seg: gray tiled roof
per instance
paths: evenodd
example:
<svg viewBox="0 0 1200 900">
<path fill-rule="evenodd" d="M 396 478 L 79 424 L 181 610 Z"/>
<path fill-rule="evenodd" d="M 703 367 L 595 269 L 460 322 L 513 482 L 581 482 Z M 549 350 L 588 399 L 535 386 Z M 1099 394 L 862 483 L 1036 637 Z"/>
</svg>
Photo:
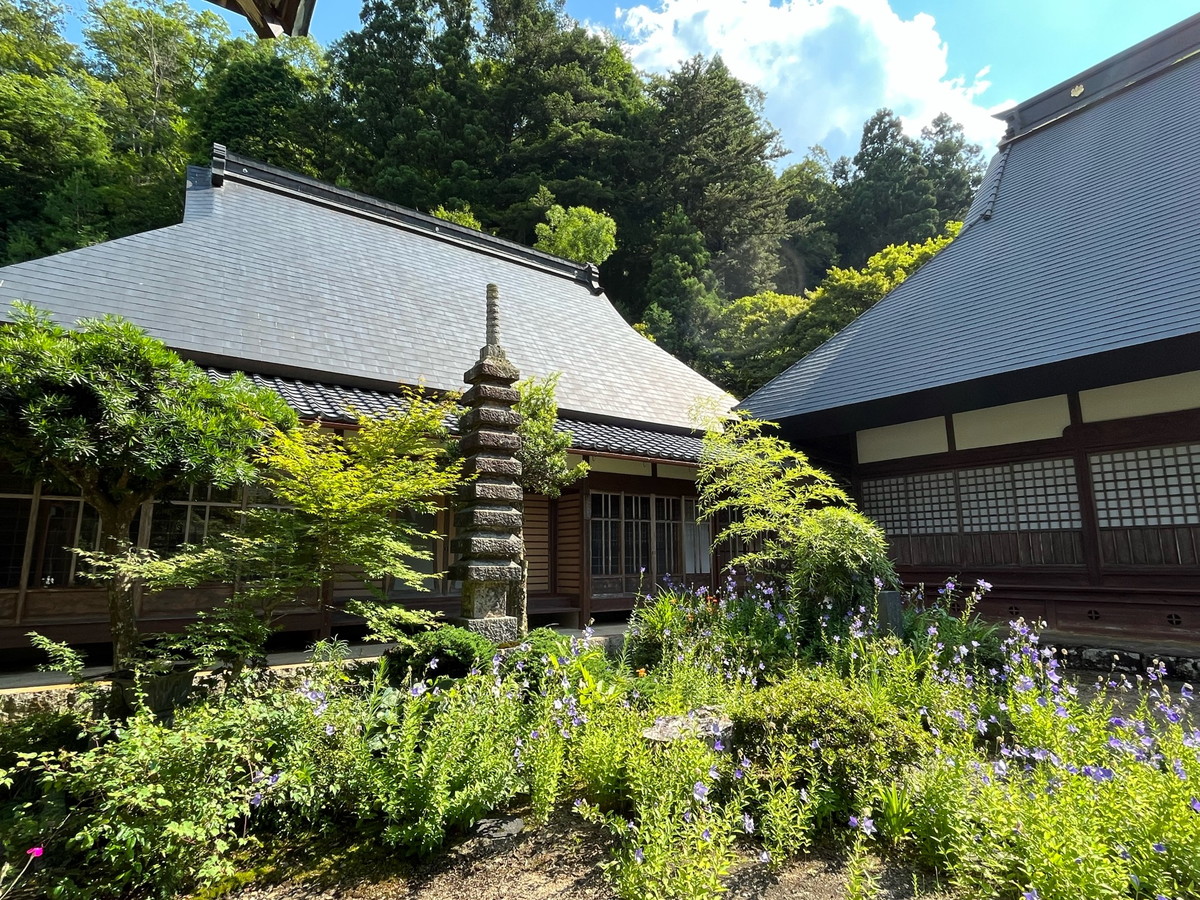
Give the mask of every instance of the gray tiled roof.
<svg viewBox="0 0 1200 900">
<path fill-rule="evenodd" d="M 757 416 L 774 420 L 788 419 L 1103 354 L 1200 332 L 1200 57 L 1171 54 L 1161 72 L 1017 137 L 993 161 L 962 233 L 945 250 L 847 328 L 743 402 Z M 1193 46 L 1200 42 L 1200 16 L 1173 30 L 1173 38 L 1191 29 Z"/>
<path fill-rule="evenodd" d="M 405 400 L 398 393 L 272 376 L 250 374 L 250 378 L 258 385 L 276 391 L 304 419 L 319 419 L 329 423 L 353 423 L 357 412 L 379 416 L 403 407 Z M 691 463 L 699 462 L 702 439 L 693 435 L 560 417 L 556 427 L 558 431 L 572 433 L 572 449 L 581 453 L 605 453 Z M 227 377 L 226 370 L 208 368 L 211 378 Z"/>
<path fill-rule="evenodd" d="M 223 184 L 214 188 L 207 169 L 189 169 L 186 215 L 181 224 L 42 259 L 0 268 L 0 302 L 19 298 L 49 310 L 62 322 L 114 312 L 129 318 L 185 355 L 206 363 L 386 389 L 399 383 L 457 390 L 485 339 L 485 285 L 496 282 L 501 292 L 502 344 L 524 375 L 562 372 L 557 401 L 568 416 L 688 427 L 690 406 L 700 397 L 725 397 L 717 387 L 635 332 L 604 296 L 589 289 L 586 268 L 507 242 L 230 155 Z"/>
</svg>

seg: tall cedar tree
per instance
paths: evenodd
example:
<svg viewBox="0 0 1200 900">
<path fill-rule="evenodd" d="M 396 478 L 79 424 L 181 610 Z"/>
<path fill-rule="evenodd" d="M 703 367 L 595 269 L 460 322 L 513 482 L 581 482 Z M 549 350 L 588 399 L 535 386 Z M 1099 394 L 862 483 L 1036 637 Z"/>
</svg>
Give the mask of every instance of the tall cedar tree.
<svg viewBox="0 0 1200 900">
<path fill-rule="evenodd" d="M 776 132 L 761 118 L 762 92 L 735 78 L 719 56 L 707 60 L 698 56 L 683 63 L 677 71 L 655 81 L 651 92 L 658 106 L 653 134 L 658 173 L 657 191 L 666 210 L 678 204 L 696 228 L 703 234 L 715 276 L 724 296 L 737 297 L 774 287 L 780 241 L 788 233 L 785 196 L 770 164 L 785 153 Z"/>
<path fill-rule="evenodd" d="M 966 141 L 962 126 L 945 113 L 940 113 L 929 126 L 922 129 L 921 136 L 924 145 L 923 160 L 934 188 L 939 230 L 944 230 L 949 222 L 963 220 L 983 176 L 986 164 L 980 146 Z"/>
<path fill-rule="evenodd" d="M 346 175 L 357 188 L 393 202 L 422 209 L 469 204 L 478 208 L 477 197 L 495 149 L 482 97 L 479 69 L 472 60 L 479 40 L 473 21 L 474 4 L 469 0 L 369 0 L 363 5 L 361 29 L 346 34 L 331 50 L 343 123 L 347 128 L 352 158 Z"/>
<path fill-rule="evenodd" d="M 853 159 L 853 170 L 842 190 L 844 202 L 836 223 L 843 265 L 862 266 L 873 252 L 883 246 L 927 240 L 937 234 L 939 218 L 934 185 L 924 161 L 919 143 L 904 133 L 900 120 L 890 109 L 880 109 L 865 123 L 860 149 Z"/>
<path fill-rule="evenodd" d="M 713 279 L 709 266 L 709 254 L 704 245 L 704 237 L 693 225 L 681 207 L 677 207 L 660 220 L 646 291 L 647 306 L 644 312 L 644 322 L 648 331 L 662 347 L 689 363 L 694 363 L 702 357 L 706 349 L 705 336 L 717 308 L 717 298 L 712 286 Z"/>
<path fill-rule="evenodd" d="M 310 175 L 319 175 L 329 153 L 330 73 L 323 51 L 312 39 L 283 37 L 268 41 L 233 40 L 224 45 L 193 105 L 193 159 L 206 161 L 213 143 L 222 143 L 238 153 L 284 168 Z"/>
<path fill-rule="evenodd" d="M 543 211 L 528 200 L 543 184 L 566 206 L 611 211 L 625 234 L 624 212 L 634 210 L 631 197 L 639 152 L 630 125 L 644 107 L 644 88 L 631 63 L 613 38 L 589 32 L 557 12 L 557 5 L 535 2 L 491 3 L 492 25 L 481 65 L 486 73 L 489 106 L 500 145 L 492 205 L 504 235 L 529 243 Z"/>
</svg>

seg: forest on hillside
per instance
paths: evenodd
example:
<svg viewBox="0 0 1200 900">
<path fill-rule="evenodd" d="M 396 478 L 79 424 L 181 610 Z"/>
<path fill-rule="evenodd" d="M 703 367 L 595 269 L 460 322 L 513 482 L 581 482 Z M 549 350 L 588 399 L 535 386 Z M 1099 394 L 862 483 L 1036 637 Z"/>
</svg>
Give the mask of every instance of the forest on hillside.
<svg viewBox="0 0 1200 900">
<path fill-rule="evenodd" d="M 365 0 L 359 26 L 325 49 L 310 39 L 235 37 L 216 13 L 198 12 L 180 0 L 89 0 L 80 45 L 66 38 L 65 8 L 51 0 L 0 0 L 0 263 L 17 262 L 179 222 L 186 164 L 206 164 L 215 141 L 241 154 L 600 266 L 603 286 L 623 315 L 647 336 L 738 395 L 745 395 L 839 330 L 949 242 L 983 173 L 983 155 L 950 117 L 939 115 L 914 139 L 891 110 L 880 109 L 864 124 L 859 152 L 836 160 L 816 146 L 798 163 L 778 170 L 787 151 L 763 113 L 761 92 L 734 77 L 719 57 L 688 59 L 666 75 L 640 73 L 615 38 L 586 29 L 563 12 L 561 0 Z"/>
</svg>

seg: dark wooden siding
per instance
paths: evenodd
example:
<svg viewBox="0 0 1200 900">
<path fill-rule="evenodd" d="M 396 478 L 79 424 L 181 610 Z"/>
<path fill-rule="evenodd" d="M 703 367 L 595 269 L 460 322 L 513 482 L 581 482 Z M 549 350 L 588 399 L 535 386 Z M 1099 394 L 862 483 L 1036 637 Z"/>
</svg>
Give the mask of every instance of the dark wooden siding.
<svg viewBox="0 0 1200 900">
<path fill-rule="evenodd" d="M 556 591 L 561 594 L 571 596 L 580 596 L 582 590 L 583 570 L 583 538 L 582 495 L 577 492 L 563 495 L 559 500 L 557 506 L 557 582 Z"/>
<path fill-rule="evenodd" d="M 530 593 L 543 593 L 552 591 L 551 569 L 550 501 L 543 496 L 527 495 L 524 502 L 524 538 L 527 563 L 527 588 Z"/>
</svg>

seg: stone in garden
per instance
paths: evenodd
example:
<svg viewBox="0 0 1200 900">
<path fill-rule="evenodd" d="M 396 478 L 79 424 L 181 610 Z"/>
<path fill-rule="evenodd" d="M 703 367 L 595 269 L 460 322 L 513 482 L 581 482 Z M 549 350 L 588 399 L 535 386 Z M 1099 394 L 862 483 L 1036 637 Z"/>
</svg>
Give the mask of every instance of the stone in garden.
<svg viewBox="0 0 1200 900">
<path fill-rule="evenodd" d="M 484 819 L 477 822 L 475 836 L 488 841 L 496 841 L 517 836 L 525 830 L 525 821 L 519 817 L 511 816 L 509 817 Z"/>
<path fill-rule="evenodd" d="M 701 707 L 684 715 L 663 716 L 656 719 L 654 725 L 644 730 L 643 735 L 645 739 L 656 742 L 668 743 L 686 737 L 698 737 L 714 748 L 718 740 L 728 749 L 732 739 L 733 722 L 718 709 L 713 707 Z"/>
</svg>

